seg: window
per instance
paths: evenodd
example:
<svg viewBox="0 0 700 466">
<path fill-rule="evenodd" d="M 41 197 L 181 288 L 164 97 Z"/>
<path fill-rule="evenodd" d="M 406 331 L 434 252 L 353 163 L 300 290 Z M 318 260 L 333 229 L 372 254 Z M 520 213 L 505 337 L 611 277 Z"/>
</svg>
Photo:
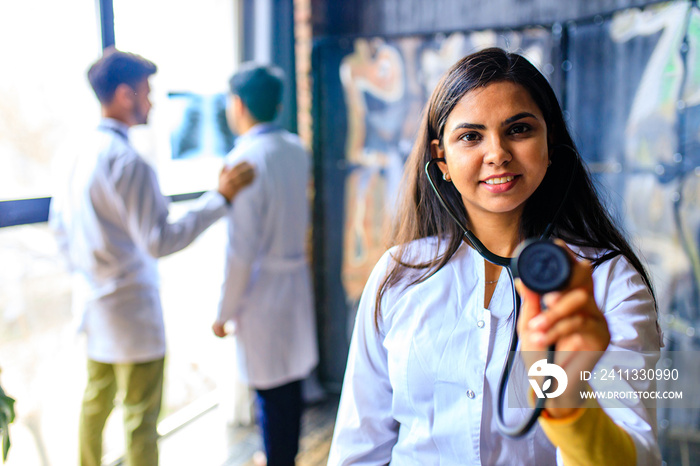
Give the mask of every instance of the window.
<svg viewBox="0 0 700 466">
<path fill-rule="evenodd" d="M 49 196 L 51 192 L 51 161 L 64 140 L 80 128 L 94 120 L 94 115 L 100 112 L 86 77 L 87 66 L 100 55 L 100 47 L 93 3 L 76 0 L 57 2 L 43 0 L 30 2 L 1 2 L 0 7 L 0 43 L 5 44 L 0 50 L 0 61 L 3 65 L 3 72 L 0 76 L 0 200 L 35 198 Z"/>
<path fill-rule="evenodd" d="M 158 72 L 151 79 L 153 109 L 149 118 L 149 125 L 132 129 L 133 143 L 156 165 L 163 191 L 168 195 L 209 190 L 215 186 L 216 176 L 222 163 L 221 159 L 232 147 L 233 140 L 225 120 L 225 109 L 227 82 L 238 60 L 234 31 L 234 2 L 217 0 L 189 2 L 122 0 L 114 4 L 114 23 L 117 48 L 139 54 L 157 64 Z"/>
<path fill-rule="evenodd" d="M 0 225 L 20 224 L 0 230 L 0 283 L 0 381 L 8 394 L 16 399 L 17 418 L 11 427 L 12 445 L 7 465 L 77 464 L 77 438 L 80 404 L 85 382 L 85 351 L 83 339 L 76 335 L 70 308 L 70 279 L 46 223 L 22 224 L 45 220 L 53 183 L 51 166 L 57 153 L 79 142 L 82 134 L 96 126 L 101 111 L 86 78 L 87 69 L 101 54 L 100 31 L 95 2 L 36 0 L 29 2 L 0 2 L 0 43 L 12 45 L 0 48 L 0 60 L 4 65 L 0 80 L 0 201 L 18 207 L 20 220 L 7 221 L 7 209 L 0 209 Z M 222 159 L 234 140 L 221 119 L 228 79 L 238 61 L 234 25 L 236 0 L 207 0 L 192 2 L 118 0 L 114 2 L 115 35 L 118 48 L 143 55 L 157 64 L 160 70 L 151 80 L 154 107 L 148 127 L 136 128 L 132 137 L 139 150 L 156 167 L 165 194 L 172 195 L 204 191 L 215 187 Z M 161 260 L 162 294 L 168 343 L 163 418 L 198 400 L 212 399 L 221 372 L 230 372 L 233 365 L 231 344 L 214 338 L 211 332 L 222 276 L 226 233 L 222 221 L 209 229 L 190 248 Z M 121 416 L 117 408 L 106 425 L 104 451 L 107 461 L 117 458 L 123 451 Z M 185 117 L 198 113 L 211 121 L 196 128 L 200 132 L 186 151 L 172 143 Z M 175 215 L 185 210 L 188 203 L 176 203 L 171 211 Z M 28 218 L 25 206 L 36 209 Z"/>
</svg>

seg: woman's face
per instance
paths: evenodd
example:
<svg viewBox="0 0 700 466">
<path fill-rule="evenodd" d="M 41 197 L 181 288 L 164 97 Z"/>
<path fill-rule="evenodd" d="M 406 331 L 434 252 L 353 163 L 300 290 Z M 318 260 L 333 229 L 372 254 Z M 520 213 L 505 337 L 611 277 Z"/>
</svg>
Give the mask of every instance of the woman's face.
<svg viewBox="0 0 700 466">
<path fill-rule="evenodd" d="M 452 181 L 462 197 L 469 218 L 472 223 L 493 214 L 514 215 L 518 220 L 526 201 L 541 183 L 547 171 L 549 158 L 547 139 L 547 126 L 541 111 L 525 88 L 518 84 L 507 82 L 498 82 L 471 91 L 464 95 L 448 116 L 444 129 L 442 146 L 438 140 L 433 140 L 431 146 L 433 157 L 445 157 L 446 163 L 439 163 L 440 170 Z"/>
</svg>

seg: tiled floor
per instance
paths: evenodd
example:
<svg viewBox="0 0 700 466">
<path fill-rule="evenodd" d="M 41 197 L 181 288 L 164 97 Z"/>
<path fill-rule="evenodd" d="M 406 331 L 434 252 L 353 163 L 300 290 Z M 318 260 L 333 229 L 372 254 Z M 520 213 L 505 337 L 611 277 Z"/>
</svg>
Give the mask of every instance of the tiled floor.
<svg viewBox="0 0 700 466">
<path fill-rule="evenodd" d="M 190 422 L 186 425 L 161 439 L 160 444 L 160 466 L 179 466 L 185 464 L 194 464 L 206 466 L 253 466 L 252 459 L 253 454 L 262 447 L 261 439 L 256 426 L 242 427 L 231 427 L 227 425 L 224 415 L 219 407 L 215 407 Z M 299 453 L 297 457 L 297 466 L 326 466 L 338 403 L 338 396 L 329 395 L 326 400 L 309 407 L 305 410 L 302 421 L 302 436 Z"/>
</svg>

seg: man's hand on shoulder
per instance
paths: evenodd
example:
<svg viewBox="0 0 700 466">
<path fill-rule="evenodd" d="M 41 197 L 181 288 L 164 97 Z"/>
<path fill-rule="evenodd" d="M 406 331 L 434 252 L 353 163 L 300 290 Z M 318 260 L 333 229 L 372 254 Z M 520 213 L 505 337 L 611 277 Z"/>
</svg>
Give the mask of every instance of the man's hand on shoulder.
<svg viewBox="0 0 700 466">
<path fill-rule="evenodd" d="M 221 170 L 219 177 L 219 185 L 218 190 L 226 199 L 230 203 L 240 191 L 254 180 L 255 174 L 253 166 L 247 162 L 241 162 L 231 167 L 225 166 Z"/>
<path fill-rule="evenodd" d="M 216 321 L 212 326 L 213 333 L 217 336 L 217 337 L 222 338 L 228 335 L 228 333 L 229 333 L 225 327 L 225 323 L 224 322 Z"/>
</svg>

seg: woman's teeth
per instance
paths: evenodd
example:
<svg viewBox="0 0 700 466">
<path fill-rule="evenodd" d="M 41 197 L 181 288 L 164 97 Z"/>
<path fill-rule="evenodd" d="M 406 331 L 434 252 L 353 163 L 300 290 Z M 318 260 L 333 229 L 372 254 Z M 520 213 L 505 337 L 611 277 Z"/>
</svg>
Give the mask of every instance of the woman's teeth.
<svg viewBox="0 0 700 466">
<path fill-rule="evenodd" d="M 516 177 L 512 176 L 505 176 L 507 177 L 493 178 L 489 179 L 485 181 L 486 184 L 495 185 L 506 183 L 511 181 Z"/>
</svg>

